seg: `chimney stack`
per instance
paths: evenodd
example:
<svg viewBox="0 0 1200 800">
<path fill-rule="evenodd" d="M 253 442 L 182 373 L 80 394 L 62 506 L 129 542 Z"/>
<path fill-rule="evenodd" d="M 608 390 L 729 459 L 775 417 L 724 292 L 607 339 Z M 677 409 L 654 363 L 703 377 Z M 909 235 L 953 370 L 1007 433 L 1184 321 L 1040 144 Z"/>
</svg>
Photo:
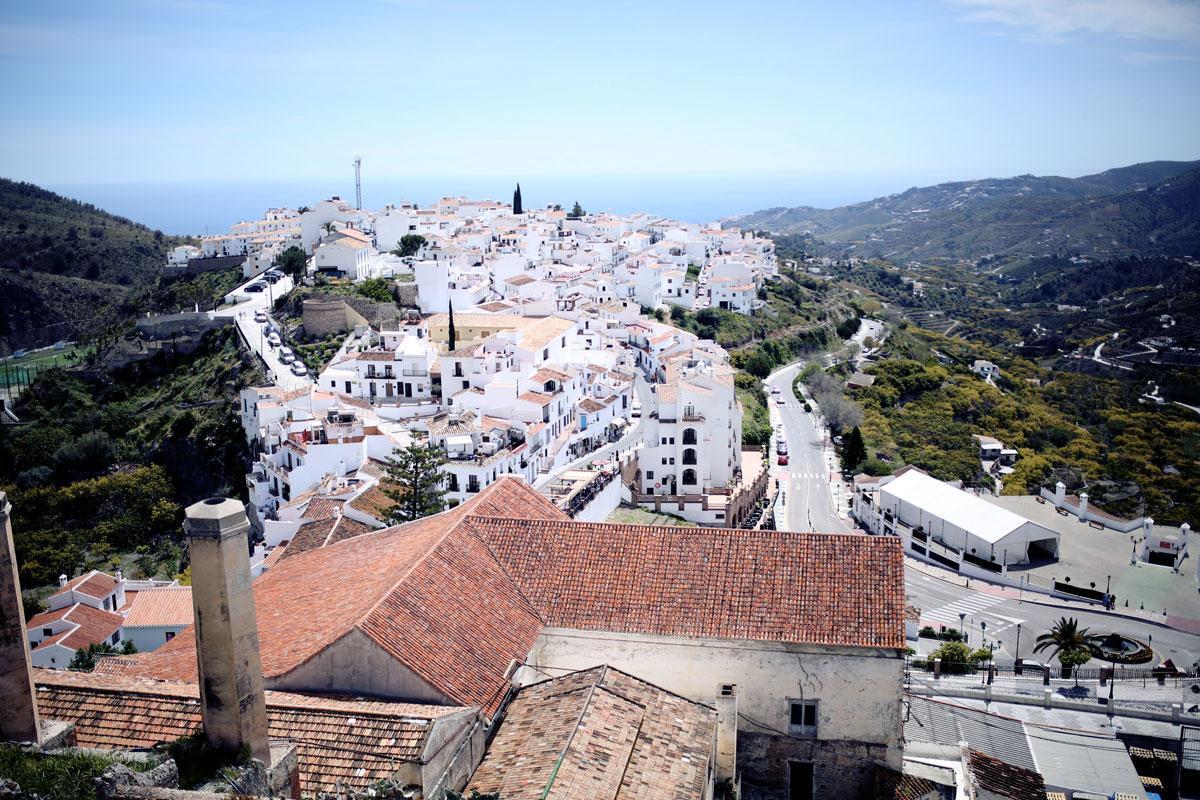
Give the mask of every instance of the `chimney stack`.
<svg viewBox="0 0 1200 800">
<path fill-rule="evenodd" d="M 0 739 L 25 742 L 40 742 L 41 728 L 34 693 L 29 645 L 24 620 L 24 612 L 10 519 L 11 506 L 4 492 L 0 491 L 0 603 Z"/>
<path fill-rule="evenodd" d="M 235 751 L 247 747 L 253 757 L 271 765 L 263 678 L 248 554 L 249 523 L 241 503 L 231 499 L 214 497 L 192 505 L 186 510 L 185 531 L 189 540 L 192 575 L 196 642 L 204 729 L 211 745 Z"/>
<path fill-rule="evenodd" d="M 737 684 L 719 684 L 715 705 L 717 716 L 717 734 L 714 776 L 717 781 L 726 780 L 735 781 L 737 760 Z"/>
</svg>

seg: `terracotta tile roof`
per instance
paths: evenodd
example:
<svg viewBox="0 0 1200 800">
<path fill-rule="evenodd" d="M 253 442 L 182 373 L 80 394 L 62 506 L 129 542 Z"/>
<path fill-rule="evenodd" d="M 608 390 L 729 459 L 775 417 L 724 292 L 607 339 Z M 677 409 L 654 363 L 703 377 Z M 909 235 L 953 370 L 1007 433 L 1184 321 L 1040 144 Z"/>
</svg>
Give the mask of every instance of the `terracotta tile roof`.
<svg viewBox="0 0 1200 800">
<path fill-rule="evenodd" d="M 553 395 L 532 391 L 527 391 L 518 396 L 518 400 L 528 402 L 540 406 L 545 406 L 551 403 L 553 399 Z"/>
<path fill-rule="evenodd" d="M 395 773 L 400 763 L 421 760 L 431 720 L 468 710 L 452 707 L 328 698 L 282 692 L 266 691 L 269 736 L 296 742 L 301 790 L 308 797 L 341 781 L 343 787 L 361 788 Z M 74 723 L 79 747 L 102 749 L 145 748 L 187 736 L 201 729 L 201 715 L 196 685 L 150 681 L 99 673 L 79 673 L 34 669 L 39 710 L 46 717 Z"/>
<path fill-rule="evenodd" d="M 396 501 L 389 497 L 379 485 L 371 487 L 350 502 L 350 506 L 356 510 L 382 521 L 386 521 L 388 513 Z"/>
<path fill-rule="evenodd" d="M 1011 800 L 1045 800 L 1047 790 L 1042 776 L 1036 772 L 1010 764 L 974 749 L 968 749 L 967 762 L 970 782 L 976 791 L 989 792 L 994 795 Z"/>
<path fill-rule="evenodd" d="M 487 543 L 549 625 L 585 629 L 899 649 L 905 648 L 903 559 L 898 539 L 865 535 L 685 528 L 473 517 L 467 522 Z"/>
<path fill-rule="evenodd" d="M 876 800 L 941 800 L 942 794 L 939 786 L 930 780 L 891 769 L 881 765 L 874 765 L 874 794 L 870 796 Z"/>
<path fill-rule="evenodd" d="M 85 648 L 89 645 L 109 641 L 114 633 L 121 628 L 125 620 L 120 614 L 99 609 L 83 604 L 76 604 L 66 609 L 57 619 L 62 622 L 71 623 L 74 627 L 54 636 L 43 639 L 35 649 L 40 649 L 56 644 L 75 650 Z M 36 617 L 28 622 L 26 627 L 35 627 Z M 46 612 L 52 614 L 57 612 Z"/>
<path fill-rule="evenodd" d="M 193 620 L 192 588 L 187 586 L 144 589 L 139 591 L 125 618 L 125 627 L 152 626 L 181 626 L 190 624 Z"/>
<path fill-rule="evenodd" d="M 311 499 L 303 512 L 303 518 L 310 521 L 327 520 L 337 517 L 341 512 L 341 507 L 344 501 L 343 499 L 336 499 L 329 497 L 319 496 Z"/>
<path fill-rule="evenodd" d="M 484 793 L 497 792 L 506 800 L 622 800 L 629 798 L 676 800 L 704 797 L 717 717 L 712 708 L 685 699 L 609 667 L 599 667 L 524 687 L 512 702 L 486 756 L 467 785 Z"/>
<path fill-rule="evenodd" d="M 579 408 L 585 412 L 590 413 L 594 413 L 603 410 L 605 406 L 589 398 L 585 398 L 579 402 Z"/>
<path fill-rule="evenodd" d="M 503 476 L 481 493 L 451 511 L 286 557 L 255 581 L 255 598 L 263 671 L 268 680 L 289 673 L 353 630 L 359 630 L 457 703 L 482 705 L 490 714 L 500 702 L 499 688 L 508 685 L 503 675 L 511 658 L 525 658 L 542 627 L 539 618 L 481 541 L 458 523 L 473 513 L 565 520 L 566 516 L 518 477 Z M 159 649 L 137 657 L 136 673 L 147 678 L 196 681 L 195 640 L 190 627 Z"/>
<path fill-rule="evenodd" d="M 94 570 L 84 575 L 79 576 L 50 596 L 57 596 L 72 590 L 97 599 L 103 599 L 117 589 L 117 582 L 115 578 L 104 573 Z"/>
</svg>

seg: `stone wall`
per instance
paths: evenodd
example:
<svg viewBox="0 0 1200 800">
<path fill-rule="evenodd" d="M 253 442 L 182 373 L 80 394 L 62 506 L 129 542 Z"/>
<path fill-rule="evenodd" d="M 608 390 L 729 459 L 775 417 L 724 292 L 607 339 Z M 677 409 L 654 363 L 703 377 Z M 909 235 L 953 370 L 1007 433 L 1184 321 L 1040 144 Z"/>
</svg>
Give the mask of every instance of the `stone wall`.
<svg viewBox="0 0 1200 800">
<path fill-rule="evenodd" d="M 757 733 L 741 730 L 738 736 L 738 765 L 741 772 L 741 797 L 745 800 L 788 800 L 789 761 L 813 762 L 814 791 L 812 797 L 833 800 L 840 798 L 856 800 L 871 788 L 873 768 L 876 763 L 883 764 L 887 762 L 887 746 L 840 740 L 798 739 L 770 733 Z"/>
<path fill-rule="evenodd" d="M 302 306 L 302 323 L 306 335 L 312 337 L 322 337 L 336 333 L 348 332 L 358 325 L 367 325 L 368 321 L 348 305 L 343 298 L 315 298 L 304 299 Z"/>
</svg>

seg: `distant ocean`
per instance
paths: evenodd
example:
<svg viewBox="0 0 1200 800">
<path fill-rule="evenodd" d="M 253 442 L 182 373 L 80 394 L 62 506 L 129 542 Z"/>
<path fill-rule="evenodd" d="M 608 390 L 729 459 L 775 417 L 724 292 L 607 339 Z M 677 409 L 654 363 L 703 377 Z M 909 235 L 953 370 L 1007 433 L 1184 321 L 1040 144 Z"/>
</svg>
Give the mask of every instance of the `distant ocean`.
<svg viewBox="0 0 1200 800">
<path fill-rule="evenodd" d="M 899 191 L 929 181 L 931 176 L 866 173 L 852 176 L 811 175 L 767 176 L 759 175 L 595 177 L 521 177 L 523 203 L 529 208 L 558 203 L 569 209 L 577 199 L 586 210 L 625 213 L 644 211 L 698 224 L 776 206 L 833 207 Z M 223 232 L 236 221 L 258 218 L 268 207 L 288 206 L 294 208 L 334 195 L 354 202 L 353 173 L 347 177 L 325 180 L 238 182 L 42 184 L 49 189 L 171 234 L 192 235 Z M 462 195 L 509 202 L 516 180 L 462 177 L 402 179 L 373 179 L 368 172 L 363 177 L 363 205 L 371 210 L 407 199 L 425 206 L 444 196 Z"/>
</svg>

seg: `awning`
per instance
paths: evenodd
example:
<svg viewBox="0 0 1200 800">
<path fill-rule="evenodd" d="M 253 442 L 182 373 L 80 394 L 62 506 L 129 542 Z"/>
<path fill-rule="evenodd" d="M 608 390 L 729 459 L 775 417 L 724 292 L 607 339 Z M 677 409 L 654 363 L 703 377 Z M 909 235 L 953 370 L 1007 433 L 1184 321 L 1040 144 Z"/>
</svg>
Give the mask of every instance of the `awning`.
<svg viewBox="0 0 1200 800">
<path fill-rule="evenodd" d="M 610 424 L 611 424 L 617 427 L 622 427 L 626 425 L 627 421 L 622 417 L 614 417 Z"/>
<path fill-rule="evenodd" d="M 445 440 L 447 447 L 456 446 L 470 447 L 472 443 L 472 439 L 470 435 L 462 434 L 460 435 L 455 435 L 447 436 Z"/>
</svg>

